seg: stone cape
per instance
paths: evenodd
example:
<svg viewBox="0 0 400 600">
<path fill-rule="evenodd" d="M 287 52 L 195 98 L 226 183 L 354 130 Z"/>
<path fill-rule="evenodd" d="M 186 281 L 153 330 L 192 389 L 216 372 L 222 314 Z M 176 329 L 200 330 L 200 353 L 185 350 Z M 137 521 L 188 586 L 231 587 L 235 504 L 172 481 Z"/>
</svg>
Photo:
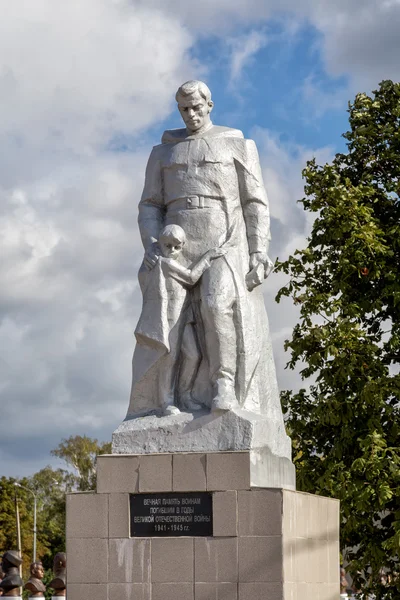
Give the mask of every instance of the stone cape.
<svg viewBox="0 0 400 600">
<path fill-rule="evenodd" d="M 279 426 L 283 424 L 268 324 L 261 287 L 249 291 L 246 287 L 246 276 L 248 269 L 249 244 L 241 204 L 233 185 L 226 177 L 227 186 L 224 190 L 226 220 L 221 228 L 211 235 L 208 230 L 206 238 L 192 233 L 196 228 L 178 221 L 176 215 L 166 215 L 166 224 L 179 223 L 188 234 L 186 257 L 188 264 L 213 246 L 226 245 L 228 254 L 219 260 L 225 260 L 229 266 L 234 280 L 236 298 L 234 317 L 237 339 L 237 356 L 236 391 L 240 407 L 253 412 L 265 414 Z M 214 126 L 199 139 L 190 136 L 182 139 L 182 129 L 175 132 L 166 132 L 163 137 L 164 143 L 154 148 L 149 161 L 143 198 L 150 196 L 158 199 L 161 203 L 169 199 L 160 199 L 160 171 L 172 161 L 186 161 L 189 150 L 186 144 L 196 144 L 198 160 L 223 168 L 224 157 L 229 156 L 229 169 L 239 169 L 248 195 L 254 197 L 265 195 L 256 147 L 253 141 L 244 139 L 240 131 Z M 158 361 L 162 358 L 163 351 L 160 344 L 143 344 L 143 329 L 134 353 L 131 398 L 126 419 L 129 419 L 160 411 L 161 407 L 157 386 Z M 210 405 L 212 391 L 208 373 L 207 358 L 203 355 L 194 386 L 194 395 L 204 405 Z M 256 225 L 267 239 L 270 218 Z M 165 325 L 151 334 L 155 340 L 159 336 L 165 340 Z M 161 316 L 162 300 L 159 315 L 155 315 L 150 326 L 154 329 L 154 324 Z M 186 211 L 185 219 L 195 218 Z M 157 298 L 163 298 L 159 290 Z M 192 297 L 196 300 L 196 290 Z M 202 181 L 203 187 L 207 182 Z"/>
</svg>

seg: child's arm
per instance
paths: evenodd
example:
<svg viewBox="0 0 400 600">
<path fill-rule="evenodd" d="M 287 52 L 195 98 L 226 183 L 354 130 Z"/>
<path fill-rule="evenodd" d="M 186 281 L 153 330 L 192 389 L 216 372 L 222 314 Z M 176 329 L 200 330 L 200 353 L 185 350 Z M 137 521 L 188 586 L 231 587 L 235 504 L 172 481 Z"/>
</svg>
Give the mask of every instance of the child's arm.
<svg viewBox="0 0 400 600">
<path fill-rule="evenodd" d="M 211 265 L 211 261 L 225 254 L 226 252 L 219 248 L 210 250 L 203 255 L 198 262 L 193 265 L 190 271 L 191 275 L 192 285 L 196 284 L 207 268 L 208 269 Z"/>
<path fill-rule="evenodd" d="M 184 267 L 174 259 L 162 258 L 163 265 L 167 275 L 171 277 L 183 285 L 188 286 L 192 286 L 191 270 Z"/>
<path fill-rule="evenodd" d="M 226 251 L 220 248 L 216 248 L 208 251 L 202 256 L 198 262 L 193 265 L 190 269 L 185 268 L 176 261 L 172 259 L 163 259 L 164 264 L 168 266 L 169 274 L 179 282 L 187 286 L 192 286 L 196 284 L 206 269 L 210 267 L 212 260 L 224 255 Z"/>
</svg>

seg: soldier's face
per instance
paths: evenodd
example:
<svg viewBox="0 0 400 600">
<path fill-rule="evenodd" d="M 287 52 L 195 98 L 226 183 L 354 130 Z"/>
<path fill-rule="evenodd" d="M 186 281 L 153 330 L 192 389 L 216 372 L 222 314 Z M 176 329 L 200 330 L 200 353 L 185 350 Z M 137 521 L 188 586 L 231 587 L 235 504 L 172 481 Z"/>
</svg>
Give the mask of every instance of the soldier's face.
<svg viewBox="0 0 400 600">
<path fill-rule="evenodd" d="M 38 566 L 37 573 L 37 577 L 39 578 L 43 578 L 44 574 L 44 569 L 41 565 L 39 568 Z"/>
<path fill-rule="evenodd" d="M 44 570 L 42 565 L 40 564 L 36 564 L 33 569 L 32 571 L 32 575 L 37 578 L 39 579 L 43 578 L 44 574 Z"/>
<path fill-rule="evenodd" d="M 210 114 L 213 105 L 212 101 L 207 102 L 197 91 L 193 94 L 186 97 L 179 97 L 178 107 L 179 111 L 188 130 L 195 132 L 210 122 Z"/>
</svg>

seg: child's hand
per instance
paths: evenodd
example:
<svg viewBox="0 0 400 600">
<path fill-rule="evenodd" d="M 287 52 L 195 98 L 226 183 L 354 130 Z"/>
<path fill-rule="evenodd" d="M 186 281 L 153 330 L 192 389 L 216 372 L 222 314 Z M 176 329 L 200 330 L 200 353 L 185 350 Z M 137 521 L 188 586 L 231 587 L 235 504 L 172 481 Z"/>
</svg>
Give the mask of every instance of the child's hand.
<svg viewBox="0 0 400 600">
<path fill-rule="evenodd" d="M 220 257 L 225 255 L 227 251 L 226 249 L 220 248 L 215 248 L 207 252 L 207 257 L 209 260 L 213 260 Z"/>
</svg>

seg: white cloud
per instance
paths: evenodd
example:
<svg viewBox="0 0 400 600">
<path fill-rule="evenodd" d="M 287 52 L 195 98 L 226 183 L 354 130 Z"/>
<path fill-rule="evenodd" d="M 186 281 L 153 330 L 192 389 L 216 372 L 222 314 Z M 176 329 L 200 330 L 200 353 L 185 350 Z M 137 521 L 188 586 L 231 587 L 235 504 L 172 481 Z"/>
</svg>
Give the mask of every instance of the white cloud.
<svg viewBox="0 0 400 600">
<path fill-rule="evenodd" d="M 145 162 L 142 154 L 90 160 L 76 168 L 75 180 L 80 184 L 65 190 L 63 181 L 54 180 L 50 195 L 46 199 L 31 186 L 11 196 L 6 217 L 0 221 L 0 235 L 5 241 L 3 259 L 0 265 L 0 279 L 3 283 L 0 305 L 1 314 L 5 315 L 0 324 L 0 365 L 2 396 L 2 421 L 18 425 L 18 435 L 28 435 L 33 425 L 37 434 L 74 432 L 84 430 L 93 431 L 106 423 L 123 419 L 128 397 L 130 361 L 133 343 L 133 329 L 140 302 L 135 275 L 142 257 L 136 223 L 137 202 L 142 176 Z M 11 427 L 3 435 L 3 440 L 15 433 Z M 57 199 L 57 210 L 52 207 L 53 199 Z"/>
<path fill-rule="evenodd" d="M 328 72 L 334 76 L 345 74 L 350 75 L 353 90 L 361 91 L 365 88 L 375 87 L 382 79 L 389 78 L 396 80 L 400 79 L 400 65 L 398 59 L 400 48 L 400 37 L 398 33 L 400 25 L 400 2 L 381 2 L 377 0 L 367 0 L 361 3 L 342 0 L 318 2 L 309 2 L 308 16 L 314 24 L 324 35 L 322 50 Z"/>
<path fill-rule="evenodd" d="M 183 3 L 179 0 L 147 0 L 146 6 L 163 7 L 170 14 L 179 15 L 183 23 L 192 30 L 224 36 L 238 26 L 263 26 L 270 17 L 304 20 L 305 19 L 321 33 L 321 49 L 327 71 L 333 76 L 348 75 L 351 81 L 351 92 L 357 91 L 361 88 L 375 87 L 379 81 L 385 78 L 400 80 L 400 65 L 398 58 L 400 51 L 400 37 L 398 33 L 400 25 L 400 3 L 396 0 L 364 0 L 360 2 L 345 0 L 258 0 L 205 0 L 199 5 L 192 2 Z"/>
<path fill-rule="evenodd" d="M 107 0 L 71 0 L 55 4 L 50 0 L 31 2 L 27 0 L 15 0 L 8 4 L 0 22 L 0 135 L 39 147 L 64 147 L 73 153 L 90 153 L 96 147 L 105 143 L 118 132 L 135 133 L 167 115 L 171 107 L 173 97 L 171 93 L 180 83 L 182 76 L 189 75 L 193 67 L 187 54 L 192 42 L 189 33 L 174 16 L 140 6 L 132 7 L 128 1 L 115 2 Z"/>
<path fill-rule="evenodd" d="M 341 109 L 344 111 L 347 107 L 349 96 L 349 92 L 346 86 L 340 86 L 333 89 L 333 91 L 326 91 L 321 84 L 316 78 L 314 74 L 311 74 L 305 78 L 302 88 L 302 96 L 307 106 L 312 106 L 314 109 L 314 114 L 313 116 L 318 118 L 328 111 L 333 109 L 336 110 Z"/>
<path fill-rule="evenodd" d="M 243 71 L 250 63 L 260 49 L 266 46 L 268 42 L 268 38 L 265 32 L 254 30 L 246 34 L 237 36 L 227 40 L 227 44 L 230 48 L 231 53 L 230 60 L 231 64 L 230 71 L 230 83 L 233 87 L 235 84 L 242 75 Z"/>
</svg>

